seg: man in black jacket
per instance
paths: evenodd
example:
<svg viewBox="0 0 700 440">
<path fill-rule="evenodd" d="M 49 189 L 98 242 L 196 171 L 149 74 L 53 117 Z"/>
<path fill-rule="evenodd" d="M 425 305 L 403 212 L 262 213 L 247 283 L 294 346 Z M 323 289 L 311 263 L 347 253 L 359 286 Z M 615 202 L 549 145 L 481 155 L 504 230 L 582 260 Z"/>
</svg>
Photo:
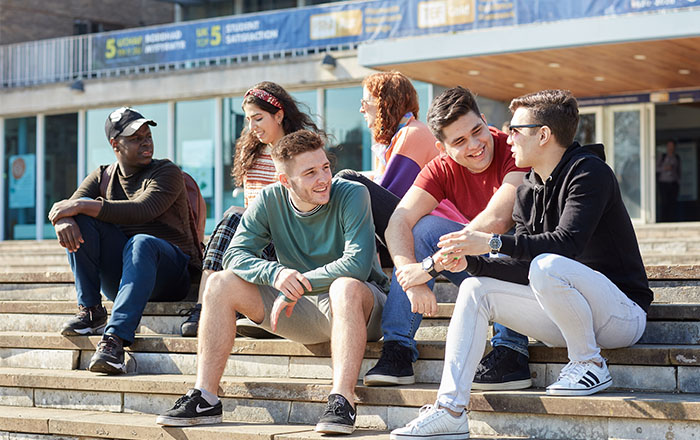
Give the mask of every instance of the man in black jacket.
<svg viewBox="0 0 700 440">
<path fill-rule="evenodd" d="M 442 258 L 449 270 L 466 270 L 475 277 L 462 282 L 447 336 L 445 365 L 436 403 L 405 427 L 392 431 L 392 439 L 430 438 L 448 435 L 452 438 L 468 438 L 468 426 L 465 408 L 468 403 L 472 380 L 481 355 L 489 321 L 496 321 L 551 346 L 566 347 L 570 361 L 562 370 L 557 381 L 546 388 L 547 395 L 589 395 L 610 387 L 612 380 L 599 348 L 621 348 L 637 343 L 645 328 L 647 310 L 653 298 L 648 282 L 631 221 L 622 201 L 616 176 L 604 161 L 603 145 L 581 146 L 573 140 L 578 124 L 577 102 L 569 91 L 547 90 L 515 98 L 509 107 L 513 113 L 508 141 L 518 167 L 533 167 L 518 190 L 513 215 L 517 227 L 514 237 L 463 230 L 444 237 L 439 244 Z M 477 257 L 486 252 L 506 254 L 511 258 Z"/>
</svg>

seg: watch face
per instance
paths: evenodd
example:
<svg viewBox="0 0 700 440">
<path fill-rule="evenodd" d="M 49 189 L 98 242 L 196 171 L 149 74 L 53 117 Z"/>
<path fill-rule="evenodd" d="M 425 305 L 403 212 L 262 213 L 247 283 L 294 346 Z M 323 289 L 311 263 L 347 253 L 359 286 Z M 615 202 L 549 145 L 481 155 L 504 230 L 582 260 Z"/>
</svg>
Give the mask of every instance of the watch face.
<svg viewBox="0 0 700 440">
<path fill-rule="evenodd" d="M 489 246 L 492 250 L 496 251 L 499 250 L 502 245 L 502 241 L 501 241 L 500 237 L 492 237 L 489 241 Z"/>
<path fill-rule="evenodd" d="M 427 257 L 423 260 L 422 261 L 422 269 L 425 271 L 429 271 L 433 268 L 434 264 L 432 257 Z"/>
</svg>

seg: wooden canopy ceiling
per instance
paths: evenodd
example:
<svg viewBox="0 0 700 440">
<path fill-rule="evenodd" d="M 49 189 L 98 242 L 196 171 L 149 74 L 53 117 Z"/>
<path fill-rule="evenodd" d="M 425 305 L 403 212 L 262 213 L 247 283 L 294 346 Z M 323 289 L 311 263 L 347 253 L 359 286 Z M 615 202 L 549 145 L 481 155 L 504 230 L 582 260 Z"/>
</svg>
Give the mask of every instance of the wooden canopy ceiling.
<svg viewBox="0 0 700 440">
<path fill-rule="evenodd" d="M 508 101 L 514 97 L 527 93 L 544 89 L 561 88 L 570 90 L 578 97 L 588 97 L 683 88 L 700 88 L 700 37 L 621 43 L 470 57 L 380 66 L 374 68 L 381 70 L 398 70 L 414 79 L 450 87 L 461 85 L 482 96 L 501 101 Z"/>
</svg>

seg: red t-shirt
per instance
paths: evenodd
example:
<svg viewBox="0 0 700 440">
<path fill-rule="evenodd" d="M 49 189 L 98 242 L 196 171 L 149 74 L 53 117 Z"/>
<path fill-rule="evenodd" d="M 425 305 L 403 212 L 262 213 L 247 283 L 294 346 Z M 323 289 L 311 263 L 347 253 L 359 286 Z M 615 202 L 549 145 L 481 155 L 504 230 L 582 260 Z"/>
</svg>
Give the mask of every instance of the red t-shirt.
<svg viewBox="0 0 700 440">
<path fill-rule="evenodd" d="M 428 192 L 440 203 L 444 198 L 450 200 L 463 215 L 470 221 L 480 213 L 487 205 L 493 195 L 501 185 L 505 176 L 509 173 L 515 171 L 528 171 L 528 169 L 518 168 L 510 151 L 510 147 L 506 142 L 508 135 L 492 127 L 488 127 L 494 139 L 494 156 L 492 162 L 485 171 L 475 174 L 456 162 L 447 155 L 442 154 L 433 159 L 424 167 L 415 180 L 414 185 Z"/>
</svg>

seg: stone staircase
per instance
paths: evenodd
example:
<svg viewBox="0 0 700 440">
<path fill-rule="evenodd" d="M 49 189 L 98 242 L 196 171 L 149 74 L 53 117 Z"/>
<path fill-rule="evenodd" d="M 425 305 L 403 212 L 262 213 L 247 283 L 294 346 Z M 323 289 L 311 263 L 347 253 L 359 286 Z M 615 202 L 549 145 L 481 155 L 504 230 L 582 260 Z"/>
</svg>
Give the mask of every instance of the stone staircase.
<svg viewBox="0 0 700 440">
<path fill-rule="evenodd" d="M 62 251 L 55 242 L 0 242 L 0 258 L 4 269 L 0 276 L 0 439 L 249 439 L 302 440 L 324 438 L 312 431 L 330 389 L 331 368 L 329 344 L 307 346 L 284 340 L 256 340 L 239 337 L 231 352 L 219 392 L 224 404 L 224 425 L 166 429 L 155 424 L 155 415 L 165 410 L 195 382 L 196 339 L 179 337 L 180 310 L 190 307 L 192 302 L 148 304 L 135 344 L 130 348 L 129 374 L 117 377 L 92 374 L 84 370 L 100 337 L 62 337 L 57 330 L 76 311 L 73 279 Z M 638 226 L 637 230 L 655 297 L 645 334 L 639 344 L 626 349 L 602 351 L 609 362 L 615 388 L 590 397 L 547 397 L 542 388 L 553 381 L 567 360 L 565 349 L 552 349 L 532 340 L 529 349 L 534 388 L 516 392 L 474 392 L 470 403 L 471 438 L 602 439 L 699 438 L 700 429 L 700 267 L 694 253 L 700 246 L 700 224 Z M 444 355 L 444 339 L 458 289 L 442 281 L 435 287 L 440 303 L 438 316 L 424 321 L 418 335 L 421 357 L 415 365 L 418 384 L 411 386 L 371 388 L 358 385 L 358 431 L 349 438 L 388 440 L 388 431 L 413 419 L 422 405 L 435 401 Z M 381 342 L 367 345 L 361 375 L 374 364 L 381 351 Z"/>
</svg>

